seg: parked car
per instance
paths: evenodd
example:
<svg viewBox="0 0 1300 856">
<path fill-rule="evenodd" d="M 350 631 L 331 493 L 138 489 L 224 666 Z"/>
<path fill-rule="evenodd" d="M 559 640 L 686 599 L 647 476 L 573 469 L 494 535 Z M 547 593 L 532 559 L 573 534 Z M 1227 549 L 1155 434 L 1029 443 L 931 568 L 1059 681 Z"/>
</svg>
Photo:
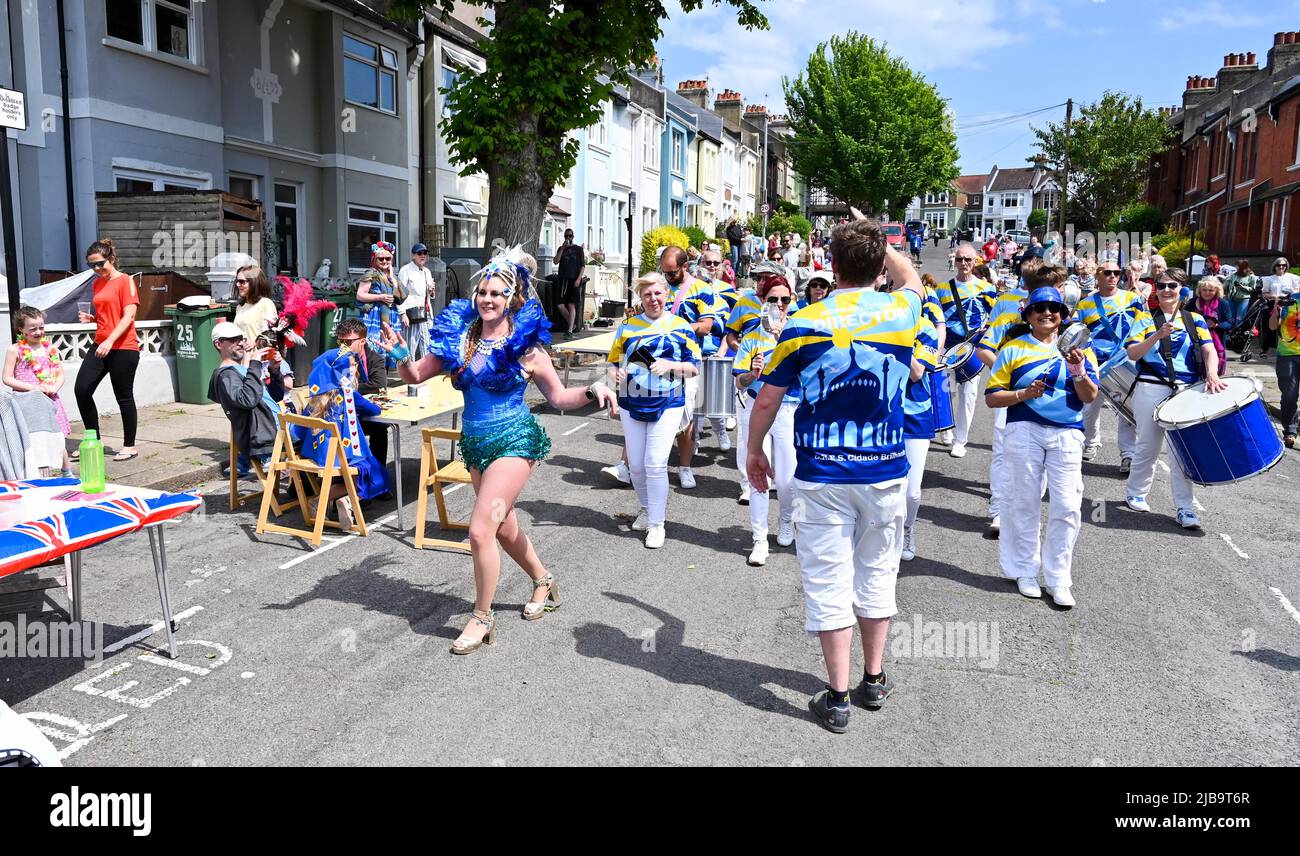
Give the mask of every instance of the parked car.
<svg viewBox="0 0 1300 856">
<path fill-rule="evenodd" d="M 882 224 L 881 228 L 885 235 L 888 243 L 896 249 L 902 251 L 905 247 L 905 227 L 903 223 L 893 222 L 887 222 Z"/>
<path fill-rule="evenodd" d="M 1005 233 L 1012 240 L 1017 244 L 1023 247 L 1030 245 L 1030 232 L 1027 230 L 1011 230 Z"/>
</svg>

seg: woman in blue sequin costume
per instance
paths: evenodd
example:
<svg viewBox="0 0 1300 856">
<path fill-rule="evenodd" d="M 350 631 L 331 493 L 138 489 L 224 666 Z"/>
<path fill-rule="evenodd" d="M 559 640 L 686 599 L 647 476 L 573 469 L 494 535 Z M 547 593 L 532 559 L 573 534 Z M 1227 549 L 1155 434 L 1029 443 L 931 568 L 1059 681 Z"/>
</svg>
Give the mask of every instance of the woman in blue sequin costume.
<svg viewBox="0 0 1300 856">
<path fill-rule="evenodd" d="M 476 500 L 468 528 L 475 573 L 476 601 L 473 616 L 450 650 L 455 654 L 468 654 L 493 641 L 496 618 L 492 606 L 500 571 L 499 544 L 533 581 L 533 596 L 523 610 L 524 620 L 540 618 L 560 605 L 558 587 L 542 563 L 518 521 L 514 506 L 534 467 L 550 452 L 550 440 L 523 400 L 529 380 L 534 381 L 550 405 L 560 410 L 574 410 L 593 400 L 617 416 L 616 394 L 602 381 L 588 387 L 564 388 L 545 348 L 550 342 L 549 322 L 540 303 L 529 295 L 530 275 L 519 246 L 498 255 L 476 276 L 478 282 L 472 300 L 455 300 L 434 320 L 429 355 L 414 363 L 391 333 L 384 336 L 398 362 L 398 372 L 409 385 L 445 373 L 464 396 L 465 406 L 460 450 L 472 479 Z"/>
</svg>

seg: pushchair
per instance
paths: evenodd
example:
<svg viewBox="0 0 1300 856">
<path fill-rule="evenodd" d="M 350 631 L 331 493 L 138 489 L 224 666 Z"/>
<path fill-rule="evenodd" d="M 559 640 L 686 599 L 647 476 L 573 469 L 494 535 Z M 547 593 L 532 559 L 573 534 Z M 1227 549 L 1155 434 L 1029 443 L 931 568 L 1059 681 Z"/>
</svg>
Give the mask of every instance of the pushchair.
<svg viewBox="0 0 1300 856">
<path fill-rule="evenodd" d="M 1240 362 L 1250 362 L 1256 355 L 1257 337 L 1267 323 L 1270 306 L 1270 302 L 1264 298 L 1260 289 L 1255 289 L 1252 294 L 1243 319 L 1228 335 L 1225 344 L 1228 350 L 1239 352 Z"/>
</svg>

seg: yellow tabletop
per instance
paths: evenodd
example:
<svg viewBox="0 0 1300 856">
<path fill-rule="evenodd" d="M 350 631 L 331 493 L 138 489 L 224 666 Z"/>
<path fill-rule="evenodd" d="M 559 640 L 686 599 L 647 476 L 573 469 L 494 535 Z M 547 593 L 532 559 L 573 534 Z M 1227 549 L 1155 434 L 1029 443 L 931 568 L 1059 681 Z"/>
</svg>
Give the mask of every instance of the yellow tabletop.
<svg viewBox="0 0 1300 856">
<path fill-rule="evenodd" d="M 442 375 L 420 384 L 418 396 L 407 396 L 407 385 L 390 387 L 385 394 L 372 394 L 366 397 L 383 408 L 381 414 L 372 420 L 382 422 L 416 424 L 432 418 L 464 410 L 463 394 L 452 386 L 449 377 Z"/>
<path fill-rule="evenodd" d="M 607 355 L 613 346 L 615 334 L 611 332 L 585 338 L 580 340 L 553 342 L 552 347 L 556 352 L 571 351 L 577 353 Z"/>
</svg>

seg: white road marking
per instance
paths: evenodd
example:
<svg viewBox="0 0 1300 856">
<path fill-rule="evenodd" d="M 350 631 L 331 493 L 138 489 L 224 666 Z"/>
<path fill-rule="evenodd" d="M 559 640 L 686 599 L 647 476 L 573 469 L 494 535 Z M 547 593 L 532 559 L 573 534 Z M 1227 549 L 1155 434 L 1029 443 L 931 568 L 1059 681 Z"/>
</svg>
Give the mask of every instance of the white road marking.
<svg viewBox="0 0 1300 856">
<path fill-rule="evenodd" d="M 1250 557 L 1234 544 L 1230 536 L 1226 533 L 1221 533 L 1220 536 L 1225 542 L 1240 558 L 1248 560 Z"/>
<path fill-rule="evenodd" d="M 307 553 L 279 566 L 279 570 L 286 570 L 310 559 L 319 556 L 340 545 L 355 539 L 359 535 L 354 534 L 343 537 L 339 537 L 331 542 L 324 545 L 311 552 Z M 395 518 L 396 514 L 391 514 L 384 518 L 369 525 L 376 527 L 382 526 Z"/>
<path fill-rule="evenodd" d="M 114 653 L 130 645 L 143 640 L 164 629 L 164 622 L 159 621 L 153 623 L 150 627 L 124 639 L 105 647 L 103 653 L 106 655 Z M 200 605 L 196 605 L 182 612 L 173 615 L 173 621 L 178 622 L 192 616 L 205 608 Z"/>
<path fill-rule="evenodd" d="M 460 483 L 448 488 L 443 491 L 444 496 L 460 489 L 465 486 L 463 483 Z"/>
<path fill-rule="evenodd" d="M 255 672 L 250 671 L 246 671 L 241 673 L 241 678 L 245 679 L 249 679 L 255 676 Z"/>
<path fill-rule="evenodd" d="M 579 425 L 565 432 L 564 432 L 562 436 L 568 436 L 588 426 L 591 422 L 584 422 Z"/>
<path fill-rule="evenodd" d="M 1170 471 L 1169 467 L 1163 460 L 1157 459 L 1156 466 L 1160 468 L 1163 472 L 1167 473 L 1171 472 Z"/>
<path fill-rule="evenodd" d="M 1270 587 L 1270 591 L 1279 601 L 1283 607 L 1291 616 L 1295 620 L 1300 624 L 1300 613 L 1283 594 L 1280 590 L 1274 587 Z"/>
</svg>

